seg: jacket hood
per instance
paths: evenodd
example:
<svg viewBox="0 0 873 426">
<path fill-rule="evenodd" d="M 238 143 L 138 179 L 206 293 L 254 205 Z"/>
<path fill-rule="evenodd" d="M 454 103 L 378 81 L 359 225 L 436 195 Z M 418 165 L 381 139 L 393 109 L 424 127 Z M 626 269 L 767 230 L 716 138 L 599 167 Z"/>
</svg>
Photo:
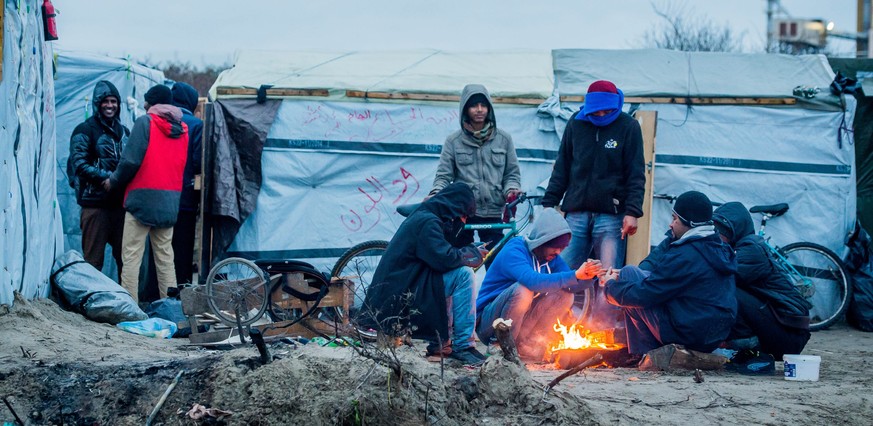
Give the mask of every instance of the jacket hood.
<svg viewBox="0 0 873 426">
<path fill-rule="evenodd" d="M 182 111 L 176 106 L 164 104 L 159 104 L 149 108 L 148 113 L 156 124 L 157 128 L 164 134 L 173 139 L 177 139 L 187 132 L 187 126 L 181 122 L 182 116 Z"/>
<path fill-rule="evenodd" d="M 463 131 L 463 124 L 466 118 L 466 105 L 472 96 L 479 94 L 484 96 L 488 105 L 489 111 L 488 116 L 488 120 L 492 125 L 496 127 L 496 117 L 494 112 L 493 103 L 489 93 L 483 84 L 468 84 L 463 88 L 460 99 L 459 112 L 459 124 Z"/>
<path fill-rule="evenodd" d="M 713 222 L 726 229 L 730 232 L 729 242 L 732 247 L 742 238 L 755 232 L 754 228 L 754 224 L 750 214 L 744 205 L 738 202 L 729 202 L 717 208 L 713 214 Z"/>
<path fill-rule="evenodd" d="M 544 210 L 536 219 L 532 225 L 529 235 L 525 237 L 529 250 L 532 251 L 537 248 L 557 237 L 571 233 L 570 227 L 564 217 L 554 209 L 550 208 Z"/>
<path fill-rule="evenodd" d="M 197 90 L 189 84 L 182 82 L 177 82 L 172 86 L 171 91 L 173 100 L 172 104 L 177 107 L 185 109 L 192 113 L 197 108 L 199 97 Z"/>
<path fill-rule="evenodd" d="M 95 86 L 92 98 L 92 104 L 94 115 L 100 116 L 101 120 L 103 118 L 100 114 L 100 104 L 106 97 L 113 96 L 118 100 L 119 104 L 118 113 L 115 118 L 116 119 L 120 118 L 121 106 L 121 98 L 118 90 L 111 81 L 101 80 Z"/>
<path fill-rule="evenodd" d="M 444 221 L 448 221 L 456 219 L 462 216 L 471 216 L 475 215 L 476 208 L 474 195 L 472 189 L 467 185 L 463 183 L 452 183 L 429 199 L 421 204 L 421 208 L 425 209 L 433 213 Z"/>
</svg>

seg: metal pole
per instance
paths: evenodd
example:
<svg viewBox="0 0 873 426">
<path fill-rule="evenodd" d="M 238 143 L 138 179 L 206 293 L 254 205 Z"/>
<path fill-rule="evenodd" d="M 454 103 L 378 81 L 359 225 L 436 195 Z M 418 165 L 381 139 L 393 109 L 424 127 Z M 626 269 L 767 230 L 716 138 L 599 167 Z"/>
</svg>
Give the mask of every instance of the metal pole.
<svg viewBox="0 0 873 426">
<path fill-rule="evenodd" d="M 767 0 L 767 9 L 766 13 L 767 21 L 766 25 L 767 31 L 765 52 L 770 53 L 772 50 L 773 41 L 774 37 L 773 18 L 776 0 Z"/>
</svg>

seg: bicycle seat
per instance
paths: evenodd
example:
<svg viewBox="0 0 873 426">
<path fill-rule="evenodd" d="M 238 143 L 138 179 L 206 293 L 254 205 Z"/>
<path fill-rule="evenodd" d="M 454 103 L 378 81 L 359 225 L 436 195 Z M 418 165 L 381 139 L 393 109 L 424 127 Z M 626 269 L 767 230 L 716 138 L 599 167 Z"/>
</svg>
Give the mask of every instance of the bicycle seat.
<svg viewBox="0 0 873 426">
<path fill-rule="evenodd" d="M 408 217 L 413 212 L 420 207 L 422 203 L 417 203 L 411 204 L 400 205 L 396 207 L 396 212 L 403 216 Z"/>
<path fill-rule="evenodd" d="M 778 203 L 780 204 L 768 205 L 762 205 L 754 206 L 748 210 L 752 213 L 766 213 L 771 215 L 775 217 L 781 216 L 789 210 L 789 205 L 785 203 Z"/>
<path fill-rule="evenodd" d="M 269 273 L 282 273 L 297 272 L 303 269 L 315 270 L 315 268 L 310 264 L 302 261 L 286 259 L 260 259 L 254 261 L 255 264 Z"/>
</svg>

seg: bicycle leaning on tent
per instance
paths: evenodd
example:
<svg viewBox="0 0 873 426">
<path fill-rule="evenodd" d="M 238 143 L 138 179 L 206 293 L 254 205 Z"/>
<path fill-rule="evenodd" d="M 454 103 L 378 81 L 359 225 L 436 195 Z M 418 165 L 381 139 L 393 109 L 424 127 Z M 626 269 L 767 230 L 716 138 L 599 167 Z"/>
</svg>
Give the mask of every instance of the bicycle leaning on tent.
<svg viewBox="0 0 873 426">
<path fill-rule="evenodd" d="M 792 243 L 781 247 L 771 244 L 770 239 L 766 234 L 766 224 L 770 219 L 784 215 L 789 209 L 787 202 L 771 205 L 758 205 L 750 208 L 749 213 L 762 215 L 757 233 L 763 240 L 775 265 L 790 281 L 801 294 L 812 306 L 810 310 L 810 331 L 823 330 L 838 321 L 848 308 L 851 291 L 851 282 L 844 264 L 834 252 L 827 248 L 818 244 L 804 241 Z M 654 194 L 654 198 L 667 200 L 672 203 L 678 197 L 667 194 Z M 721 204 L 713 202 L 714 207 Z"/>
</svg>

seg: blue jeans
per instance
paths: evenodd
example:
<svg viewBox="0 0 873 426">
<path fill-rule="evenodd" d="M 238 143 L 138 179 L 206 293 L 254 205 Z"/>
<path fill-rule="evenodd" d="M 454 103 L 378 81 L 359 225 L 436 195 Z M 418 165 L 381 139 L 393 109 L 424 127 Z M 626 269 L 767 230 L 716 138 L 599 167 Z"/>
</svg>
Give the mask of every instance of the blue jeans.
<svg viewBox="0 0 873 426">
<path fill-rule="evenodd" d="M 576 269 L 590 257 L 601 261 L 603 268 L 620 268 L 624 263 L 626 241 L 621 239 L 621 232 L 624 216 L 623 214 L 618 215 L 602 213 L 582 212 L 568 212 L 565 217 L 571 230 L 572 238 L 567 248 L 560 255 L 571 268 Z M 591 314 L 594 321 L 604 328 L 610 328 L 614 326 L 619 312 L 606 302 L 602 292 L 595 287 L 591 304 Z M 587 288 L 583 285 L 569 288 L 576 293 L 580 293 Z"/>
<path fill-rule="evenodd" d="M 484 308 L 480 317 L 477 333 L 482 342 L 488 343 L 495 334 L 491 324 L 496 318 L 512 319 L 512 336 L 518 348 L 520 354 L 541 358 L 549 341 L 553 340 L 553 326 L 558 318 L 565 320 L 566 315 L 573 303 L 573 294 L 562 290 L 537 295 L 520 283 L 516 283 L 506 289 L 495 299 Z"/>
<path fill-rule="evenodd" d="M 593 258 L 600 260 L 605 268 L 619 268 L 623 266 L 624 258 L 625 241 L 621 239 L 621 232 L 624 216 L 600 213 L 582 212 L 568 212 L 565 217 L 571 230 L 572 238 L 567 248 L 560 255 L 572 269 L 576 269 L 593 253 Z"/>
<path fill-rule="evenodd" d="M 460 351 L 474 346 L 473 333 L 475 326 L 475 307 L 473 297 L 474 272 L 471 268 L 463 266 L 444 273 L 443 277 L 449 321 L 449 325 L 453 351 Z"/>
</svg>

